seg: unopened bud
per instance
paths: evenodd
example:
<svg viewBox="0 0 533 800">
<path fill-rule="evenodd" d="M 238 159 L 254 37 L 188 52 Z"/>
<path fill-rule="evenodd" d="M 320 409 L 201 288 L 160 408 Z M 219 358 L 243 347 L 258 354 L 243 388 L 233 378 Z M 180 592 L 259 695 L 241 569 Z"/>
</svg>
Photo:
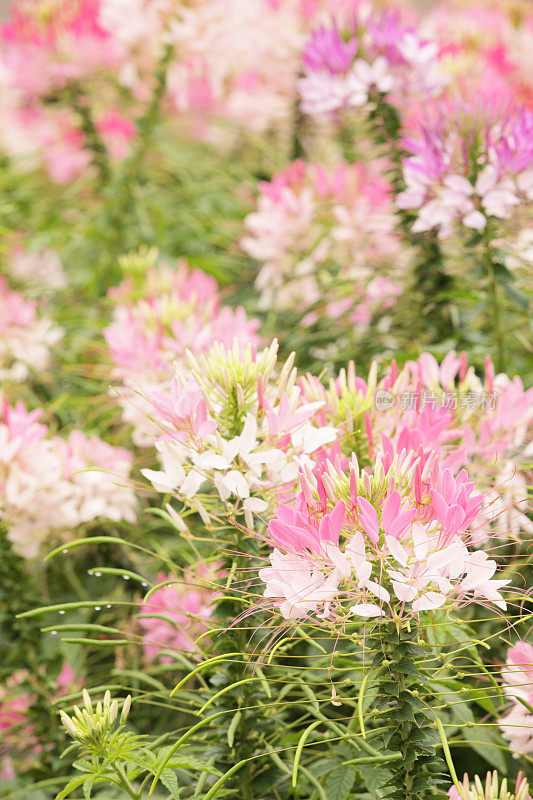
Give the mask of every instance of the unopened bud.
<svg viewBox="0 0 533 800">
<path fill-rule="evenodd" d="M 121 714 L 121 719 L 120 717 L 121 724 L 125 722 L 128 716 L 130 710 L 131 704 L 131 695 L 128 695 L 124 702 Z"/>
</svg>

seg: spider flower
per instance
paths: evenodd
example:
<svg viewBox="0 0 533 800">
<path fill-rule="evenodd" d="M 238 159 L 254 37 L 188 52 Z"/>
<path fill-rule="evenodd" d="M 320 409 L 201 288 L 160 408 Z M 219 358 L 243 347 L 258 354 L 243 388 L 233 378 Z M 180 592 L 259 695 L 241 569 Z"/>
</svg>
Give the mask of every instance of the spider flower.
<svg viewBox="0 0 533 800">
<path fill-rule="evenodd" d="M 533 112 L 522 106 L 514 106 L 503 114 L 481 100 L 469 106 L 453 101 L 448 108 L 442 108 L 437 119 L 421 125 L 420 135 L 406 140 L 404 145 L 413 154 L 403 160 L 403 172 L 406 188 L 396 199 L 400 208 L 416 211 L 417 217 L 412 227 L 412 232 L 422 232 L 435 229 L 442 238 L 449 237 L 457 226 L 482 231 L 491 220 L 495 222 L 509 220 L 517 207 L 533 200 L 533 149 L 531 133 L 533 129 Z"/>
<path fill-rule="evenodd" d="M 186 349 L 196 354 L 207 351 L 215 341 L 230 346 L 234 340 L 245 343 L 258 341 L 255 332 L 259 323 L 255 320 L 248 320 L 243 309 L 239 307 L 235 311 L 221 305 L 218 287 L 214 279 L 199 270 L 190 270 L 184 261 L 180 261 L 175 269 L 168 266 L 151 264 L 145 273 L 129 274 L 120 286 L 110 291 L 110 295 L 116 303 L 111 324 L 103 331 L 114 365 L 115 391 L 119 396 L 119 402 L 123 410 L 123 419 L 134 427 L 133 440 L 136 445 L 151 445 L 160 430 L 149 417 L 151 408 L 144 398 L 152 392 L 168 391 L 176 368 L 185 379 L 190 375 L 185 359 Z"/>
<path fill-rule="evenodd" d="M 508 650 L 506 664 L 502 671 L 503 690 L 505 694 L 513 704 L 500 719 L 500 727 L 503 735 L 509 742 L 510 749 L 514 752 L 516 758 L 522 754 L 533 752 L 533 712 L 519 701 L 524 701 L 531 707 L 533 703 L 533 645 L 524 641 L 519 641 Z"/>
<path fill-rule="evenodd" d="M 97 701 L 94 707 L 88 691 L 84 688 L 82 693 L 84 704 L 81 709 L 75 704 L 74 713 L 71 717 L 64 711 L 60 711 L 61 720 L 66 731 L 74 740 L 82 744 L 85 748 L 99 750 L 108 746 L 112 736 L 118 732 L 126 722 L 131 706 L 131 695 L 127 696 L 123 703 L 120 716 L 118 716 L 119 706 L 117 699 L 111 700 L 109 689 L 105 692 L 103 701 Z"/>
<path fill-rule="evenodd" d="M 336 429 L 326 425 L 316 425 L 314 417 L 324 403 L 307 403 L 296 383 L 296 370 L 292 367 L 293 356 L 278 370 L 277 365 L 277 342 L 259 353 L 249 345 L 245 349 L 235 341 L 230 350 L 216 344 L 206 354 L 196 357 L 188 352 L 188 364 L 193 379 L 184 383 L 179 374 L 173 379 L 170 394 L 153 393 L 151 397 L 153 408 L 152 417 L 158 420 L 163 435 L 156 444 L 164 465 L 161 471 L 143 470 L 144 474 L 158 491 L 172 493 L 187 506 L 196 509 L 206 521 L 221 509 L 235 513 L 244 511 L 248 525 L 252 526 L 252 514 L 266 511 L 284 492 L 292 490 L 302 464 L 313 463 L 313 455 L 336 440 Z"/>
<path fill-rule="evenodd" d="M 108 69 L 116 67 L 119 62 L 119 55 L 113 38 L 99 23 L 99 0 L 25 0 L 15 4 L 11 12 L 11 19 L 2 25 L 3 64 L 13 85 L 29 101 L 39 97 L 45 97 L 54 91 L 81 80 L 103 68 Z"/>
<path fill-rule="evenodd" d="M 159 573 L 157 577 L 157 584 L 168 584 L 151 593 L 149 597 L 141 603 L 138 618 L 139 624 L 142 629 L 142 642 L 144 654 L 149 661 L 158 660 L 162 663 L 172 663 L 172 652 L 186 652 L 193 653 L 199 650 L 195 640 L 208 629 L 206 622 L 211 616 L 213 610 L 212 605 L 217 594 L 209 585 L 215 579 L 216 567 L 213 569 L 201 564 L 186 571 L 183 579 L 179 580 L 173 576 Z"/>
<path fill-rule="evenodd" d="M 314 116 L 334 116 L 340 111 L 365 107 L 378 96 L 401 98 L 406 102 L 414 97 L 427 98 L 439 94 L 447 81 L 440 69 L 437 45 L 422 37 L 416 29 L 404 23 L 398 9 L 378 9 L 362 6 L 353 13 L 346 24 L 340 19 L 316 30 L 303 50 L 302 58 L 304 75 L 298 82 L 302 111 Z"/>
<path fill-rule="evenodd" d="M 496 771 L 487 774 L 484 784 L 476 774 L 472 783 L 466 774 L 463 779 L 460 791 L 456 786 L 452 786 L 448 792 L 449 800 L 531 800 L 528 782 L 522 773 L 518 774 L 514 787 L 509 783 L 507 778 L 500 779 Z"/>
<path fill-rule="evenodd" d="M 0 778 L 7 781 L 15 779 L 16 775 L 31 768 L 42 751 L 42 747 L 36 737 L 34 725 L 31 721 L 28 713 L 35 699 L 33 695 L 21 690 L 21 685 L 27 674 L 20 671 L 10 676 L 0 687 L 0 729 L 2 746 L 0 756 Z"/>
<path fill-rule="evenodd" d="M 373 469 L 360 470 L 354 456 L 349 470 L 339 471 L 329 462 L 322 473 L 314 474 L 310 469 L 304 470 L 301 493 L 292 506 L 282 505 L 269 524 L 267 538 L 273 548 L 269 566 L 260 570 L 259 577 L 265 584 L 264 597 L 273 599 L 285 619 L 313 617 L 342 623 L 354 615 L 365 618 L 410 619 L 425 611 L 458 608 L 471 602 L 495 605 L 503 610 L 507 607 L 500 591 L 510 581 L 493 578 L 498 565 L 484 552 L 470 550 L 470 526 L 483 499 L 463 472 L 456 479 L 433 456 L 422 469 L 420 460 L 399 462 L 386 471 L 378 457 Z"/>
<path fill-rule="evenodd" d="M 48 367 L 51 354 L 49 349 L 62 338 L 62 331 L 47 318 L 38 316 L 36 301 L 26 299 L 18 292 L 9 289 L 6 278 L 0 275 L 0 380 L 25 381 L 32 370 L 41 371 Z"/>
<path fill-rule="evenodd" d="M 533 389 L 525 389 L 519 376 L 511 378 L 503 373 L 496 375 L 490 357 L 486 358 L 485 381 L 481 380 L 467 363 L 466 354 L 458 355 L 452 350 L 440 364 L 428 353 L 422 354 L 416 362 L 408 362 L 402 371 L 396 371 L 392 380 L 387 379 L 380 385 L 389 393 L 392 403 L 387 410 L 374 409 L 373 419 L 385 445 L 395 451 L 409 450 L 416 452 L 421 448 L 426 451 L 436 450 L 447 467 L 454 471 L 465 467 L 484 492 L 484 502 L 476 525 L 478 541 L 486 541 L 494 527 L 491 520 L 497 520 L 498 527 L 513 536 L 519 536 L 521 532 L 533 533 L 533 526 L 527 515 L 527 487 L 532 451 L 530 443 L 533 418 Z M 489 474 L 488 464 L 494 465 Z"/>
<path fill-rule="evenodd" d="M 47 426 L 39 422 L 42 413 L 39 408 L 29 412 L 21 402 L 12 407 L 5 398 L 0 400 L 0 518 L 7 528 L 8 536 L 16 551 L 27 558 L 35 557 L 46 538 L 53 535 L 63 536 L 77 526 L 101 517 L 133 522 L 135 518 L 136 499 L 132 489 L 127 484 L 132 461 L 132 455 L 121 448 L 113 447 L 96 437 L 87 438 L 81 431 L 72 431 L 67 439 L 50 435 Z"/>
<path fill-rule="evenodd" d="M 394 273 L 387 275 L 390 262 L 403 264 L 399 244 L 394 232 L 395 222 L 389 195 L 390 187 L 380 174 L 365 167 L 362 163 L 352 164 L 341 163 L 332 169 L 296 160 L 266 183 L 262 181 L 256 211 L 248 215 L 245 221 L 247 232 L 241 243 L 244 250 L 261 264 L 256 281 L 261 307 L 300 312 L 307 309 L 302 323 L 307 326 L 317 319 L 316 305 L 320 304 L 324 314 L 338 318 L 342 315 L 349 326 L 365 327 L 374 311 L 392 306 L 401 290 Z"/>
</svg>

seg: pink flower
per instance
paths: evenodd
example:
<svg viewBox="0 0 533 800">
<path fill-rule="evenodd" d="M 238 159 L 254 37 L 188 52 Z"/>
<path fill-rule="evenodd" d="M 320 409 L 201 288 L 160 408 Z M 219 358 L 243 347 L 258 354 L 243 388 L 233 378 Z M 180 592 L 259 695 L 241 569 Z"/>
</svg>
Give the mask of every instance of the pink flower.
<svg viewBox="0 0 533 800">
<path fill-rule="evenodd" d="M 389 186 L 379 173 L 360 164 L 340 164 L 333 168 L 296 161 L 272 178 L 271 183 L 261 182 L 257 210 L 246 218 L 247 235 L 240 241 L 245 251 L 262 264 L 256 280 L 261 306 L 292 310 L 299 314 L 313 306 L 303 318 L 303 325 L 313 324 L 322 313 L 336 318 L 351 328 L 353 321 L 365 328 L 375 312 L 382 312 L 393 304 L 400 287 L 385 276 L 391 261 L 401 257 L 399 244 L 394 231 L 395 222 L 390 210 Z M 324 289 L 324 278 L 332 269 L 332 264 L 341 265 L 328 284 L 330 288 Z"/>
<path fill-rule="evenodd" d="M 509 746 L 517 758 L 522 754 L 533 752 L 533 714 L 520 702 L 520 698 L 528 703 L 533 705 L 533 645 L 524 641 L 519 641 L 508 649 L 506 665 L 502 670 L 502 677 L 504 693 L 511 701 L 511 705 L 507 711 L 500 719 L 500 726 L 503 735 L 509 742 Z"/>
<path fill-rule="evenodd" d="M 35 735 L 35 727 L 30 718 L 29 711 L 36 697 L 19 688 L 26 677 L 26 672 L 17 672 L 10 676 L 0 688 L 0 736 L 2 743 L 2 751 L 0 757 L 0 778 L 7 781 L 14 780 L 19 772 L 24 772 L 31 768 L 43 749 Z"/>
<path fill-rule="evenodd" d="M 358 47 L 357 40 L 353 38 L 347 41 L 343 40 L 335 26 L 331 28 L 321 27 L 316 30 L 311 39 L 306 45 L 303 51 L 302 59 L 304 67 L 310 72 L 325 69 L 332 73 L 346 73 L 353 60 Z"/>
<path fill-rule="evenodd" d="M 453 785 L 448 791 L 448 796 L 450 800 L 494 800 L 514 800 L 531 800 L 528 783 L 523 774 L 519 771 L 514 788 L 509 784 L 508 779 L 502 780 L 501 787 L 498 774 L 495 769 L 492 773 L 487 773 L 484 785 L 476 774 L 472 785 L 466 773 L 461 784 L 461 792 Z"/>
<path fill-rule="evenodd" d="M 123 420 L 134 427 L 133 442 L 141 446 L 152 444 L 161 431 L 161 425 L 153 421 L 153 407 L 148 398 L 155 392 L 159 404 L 163 402 L 161 393 L 172 391 L 175 403 L 181 390 L 170 388 L 176 364 L 185 383 L 190 377 L 185 355 L 187 349 L 196 354 L 207 351 L 216 341 L 230 348 L 234 342 L 244 345 L 257 342 L 256 331 L 260 321 L 247 318 L 243 308 L 232 309 L 221 305 L 219 291 L 215 280 L 198 269 L 192 271 L 182 259 L 175 268 L 162 264 L 149 267 L 145 275 L 133 279 L 130 275 L 117 287 L 109 292 L 116 304 L 111 325 L 103 331 L 114 363 L 115 391 L 123 410 Z M 206 425 L 202 430 L 215 429 L 205 419 L 205 410 L 198 406 L 195 426 Z M 192 402 L 194 394 L 191 389 L 187 403 Z"/>
<path fill-rule="evenodd" d="M 18 292 L 9 289 L 5 276 L 0 276 L 0 379 L 19 381 L 27 379 L 30 370 L 43 371 L 49 366 L 51 354 L 49 349 L 62 338 L 62 329 L 53 326 L 52 322 L 45 317 L 40 317 L 37 312 L 37 303 L 33 300 L 27 300 Z"/>
<path fill-rule="evenodd" d="M 151 594 L 146 600 L 140 603 L 139 624 L 142 630 L 143 649 L 146 657 L 149 661 L 159 660 L 163 664 L 172 663 L 173 659 L 170 651 L 195 653 L 200 650 L 194 641 L 209 628 L 206 622 L 212 614 L 212 604 L 218 594 L 207 586 L 215 580 L 217 565 L 208 568 L 200 564 L 194 570 L 190 569 L 180 581 L 173 576 L 159 573 L 157 577 L 157 584 L 169 583 Z"/>
<path fill-rule="evenodd" d="M 132 460 L 131 454 L 121 448 L 116 448 L 95 437 L 88 438 L 80 431 L 72 431 L 66 441 L 58 436 L 49 436 L 47 426 L 37 423 L 42 413 L 39 409 L 29 413 L 21 402 L 12 408 L 4 398 L 0 408 L 0 518 L 8 530 L 8 536 L 16 551 L 29 559 L 38 555 L 41 545 L 52 532 L 63 536 L 81 524 L 102 517 L 133 522 L 136 515 L 136 498 L 128 483 Z"/>
<path fill-rule="evenodd" d="M 97 128 L 102 137 L 110 155 L 113 160 L 120 161 L 127 157 L 130 152 L 131 144 L 137 133 L 136 127 L 133 121 L 125 116 L 116 108 L 112 108 L 101 118 L 97 125 Z"/>
<path fill-rule="evenodd" d="M 207 410 L 200 389 L 194 380 L 181 387 L 175 376 L 171 382 L 170 396 L 158 391 L 152 392 L 150 399 L 155 408 L 161 413 L 163 417 L 172 427 L 172 437 L 180 441 L 185 441 L 189 438 L 200 440 L 216 430 L 217 426 L 216 422 L 207 418 Z"/>
<path fill-rule="evenodd" d="M 345 505 L 341 502 L 337 504 L 330 514 L 324 515 L 318 527 L 308 515 L 304 496 L 301 494 L 294 509 L 284 505 L 279 506 L 277 518 L 271 521 L 268 526 L 268 534 L 273 543 L 293 552 L 300 553 L 307 550 L 319 554 L 326 542 L 330 542 L 337 546 L 344 519 L 345 511 Z"/>
<path fill-rule="evenodd" d="M 466 227 L 479 230 L 486 227 L 488 217 L 505 220 L 511 217 L 516 207 L 533 197 L 533 150 L 531 143 L 533 113 L 523 107 L 515 106 L 503 113 L 493 106 L 478 99 L 473 109 L 462 102 L 455 101 L 440 109 L 438 118 L 421 124 L 417 139 L 406 139 L 405 146 L 414 154 L 403 160 L 406 189 L 396 198 L 400 209 L 417 209 L 418 217 L 412 227 L 414 233 L 437 228 L 441 237 L 448 237 L 458 222 Z M 474 149 L 470 143 L 479 139 L 482 143 Z M 458 131 L 468 131 L 460 137 Z"/>
<path fill-rule="evenodd" d="M 325 617 L 340 623 L 352 614 L 366 618 L 412 616 L 447 605 L 457 607 L 472 601 L 493 604 L 504 610 L 506 605 L 499 591 L 510 581 L 493 579 L 498 565 L 484 553 L 468 550 L 468 528 L 479 504 L 478 497 L 472 498 L 472 487 L 462 474 L 457 480 L 433 460 L 427 463 L 422 476 L 417 477 L 418 461 L 409 472 L 410 478 L 398 467 L 396 472 L 390 469 L 383 482 L 387 488 L 384 502 L 375 493 L 383 478 L 382 465 L 358 474 L 353 466 L 348 477 L 331 465 L 318 477 L 307 470 L 302 476 L 302 492 L 293 508 L 283 505 L 269 524 L 268 535 L 274 549 L 270 557 L 271 566 L 260 570 L 259 577 L 265 584 L 264 597 L 273 598 L 283 617 L 290 619 L 311 615 Z M 428 517 L 427 500 L 438 497 L 438 510 Z"/>
</svg>

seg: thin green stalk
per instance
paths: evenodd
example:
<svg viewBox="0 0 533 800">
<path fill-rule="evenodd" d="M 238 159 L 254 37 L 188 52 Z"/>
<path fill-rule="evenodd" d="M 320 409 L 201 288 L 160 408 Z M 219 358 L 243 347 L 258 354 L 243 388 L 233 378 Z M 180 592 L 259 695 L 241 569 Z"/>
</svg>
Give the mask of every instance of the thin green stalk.
<svg viewBox="0 0 533 800">
<path fill-rule="evenodd" d="M 500 309 L 500 303 L 494 258 L 488 234 L 485 234 L 483 244 L 483 263 L 487 281 L 487 287 L 488 297 L 491 313 L 491 323 L 496 349 L 496 366 L 497 372 L 501 372 L 505 370 L 506 357 L 505 346 Z"/>
</svg>

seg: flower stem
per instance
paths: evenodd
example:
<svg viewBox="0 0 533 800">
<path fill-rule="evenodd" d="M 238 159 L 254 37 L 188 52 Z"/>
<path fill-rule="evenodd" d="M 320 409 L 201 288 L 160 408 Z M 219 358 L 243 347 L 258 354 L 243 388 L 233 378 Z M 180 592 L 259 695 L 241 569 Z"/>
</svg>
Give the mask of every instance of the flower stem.
<svg viewBox="0 0 533 800">
<path fill-rule="evenodd" d="M 497 276 L 496 275 L 496 266 L 490 242 L 489 237 L 485 235 L 483 245 L 483 261 L 487 282 L 488 299 L 491 311 L 491 325 L 496 348 L 496 366 L 498 373 L 504 370 L 506 358 L 504 336 L 503 336 L 499 297 Z"/>
<path fill-rule="evenodd" d="M 141 800 L 141 792 L 136 790 L 131 783 L 122 767 L 117 763 L 117 762 L 113 762 L 113 767 L 117 775 L 119 785 L 126 793 L 130 797 L 134 800 Z"/>
<path fill-rule="evenodd" d="M 390 764 L 391 776 L 388 783 L 390 793 L 386 796 L 392 800 L 423 800 L 444 795 L 438 791 L 436 748 L 437 739 L 432 725 L 433 714 L 426 700 L 430 692 L 426 677 L 415 662 L 427 655 L 418 643 L 418 633 L 416 629 L 389 623 L 381 629 L 380 653 L 376 653 L 372 668 L 383 667 L 378 696 L 378 709 L 386 724 L 381 743 L 383 749 L 401 752 L 402 758 Z"/>
</svg>

